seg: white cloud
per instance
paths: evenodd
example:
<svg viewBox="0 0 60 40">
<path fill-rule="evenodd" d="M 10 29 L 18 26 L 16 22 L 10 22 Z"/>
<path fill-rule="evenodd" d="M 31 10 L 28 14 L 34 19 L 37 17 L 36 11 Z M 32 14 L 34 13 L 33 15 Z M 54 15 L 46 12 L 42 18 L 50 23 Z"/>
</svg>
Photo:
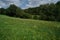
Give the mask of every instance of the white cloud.
<svg viewBox="0 0 60 40">
<path fill-rule="evenodd" d="M 14 4 L 22 8 L 23 8 L 22 4 L 23 6 L 24 4 L 24 8 L 35 7 L 41 5 L 39 4 L 44 4 L 54 2 L 54 3 L 60 0 L 0 0 L 0 7 L 6 7 L 10 5 L 10 4 Z M 26 3 L 27 2 L 29 3 Z"/>
<path fill-rule="evenodd" d="M 21 3 L 20 0 L 0 0 L 0 6 L 2 7 L 6 7 L 10 5 L 10 4 L 14 4 L 18 6 L 22 4 Z"/>
<path fill-rule="evenodd" d="M 41 5 L 39 4 L 44 4 L 54 2 L 54 3 L 59 0 L 28 0 L 29 4 L 28 4 L 25 6 L 31 7 L 35 7 Z"/>
</svg>

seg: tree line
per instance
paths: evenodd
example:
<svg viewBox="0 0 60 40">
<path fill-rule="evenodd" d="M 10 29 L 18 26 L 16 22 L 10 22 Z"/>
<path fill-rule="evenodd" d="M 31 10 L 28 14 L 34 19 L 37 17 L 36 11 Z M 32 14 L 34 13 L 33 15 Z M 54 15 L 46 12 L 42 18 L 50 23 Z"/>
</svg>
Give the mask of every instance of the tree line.
<svg viewBox="0 0 60 40">
<path fill-rule="evenodd" d="M 7 15 L 13 17 L 17 17 L 21 18 L 32 19 L 41 20 L 54 21 L 60 21 L 60 1 L 58 1 L 58 2 L 54 4 L 55 3 L 41 5 L 38 7 L 31 8 L 25 9 L 24 10 L 20 8 L 15 5 L 14 4 L 9 6 L 7 9 L 1 8 L 0 9 L 0 14 L 5 15 Z"/>
<path fill-rule="evenodd" d="M 58 2 L 54 4 L 55 3 L 41 5 L 38 7 L 26 9 L 24 10 L 25 12 L 31 14 L 36 16 L 33 18 L 37 19 L 42 20 L 55 21 L 60 21 L 60 1 L 58 1 Z"/>
</svg>

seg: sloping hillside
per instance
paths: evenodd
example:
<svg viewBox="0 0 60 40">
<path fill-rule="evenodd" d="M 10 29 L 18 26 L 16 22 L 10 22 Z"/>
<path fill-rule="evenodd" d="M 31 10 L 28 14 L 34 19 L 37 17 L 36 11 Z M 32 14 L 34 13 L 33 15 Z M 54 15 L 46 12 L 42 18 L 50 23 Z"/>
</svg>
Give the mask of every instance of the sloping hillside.
<svg viewBox="0 0 60 40">
<path fill-rule="evenodd" d="M 46 21 L 41 21 L 37 20 L 25 19 L 14 18 L 2 15 L 0 15 L 0 40 L 60 40 L 60 22 L 51 22 L 49 21 L 50 22 Z"/>
</svg>

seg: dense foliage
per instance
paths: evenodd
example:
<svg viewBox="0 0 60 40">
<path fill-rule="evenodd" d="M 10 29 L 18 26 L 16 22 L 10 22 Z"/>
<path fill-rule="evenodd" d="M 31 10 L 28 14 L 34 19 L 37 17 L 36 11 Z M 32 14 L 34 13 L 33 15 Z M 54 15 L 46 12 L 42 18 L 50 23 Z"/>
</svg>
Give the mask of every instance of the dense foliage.
<svg viewBox="0 0 60 40">
<path fill-rule="evenodd" d="M 24 11 L 27 13 L 34 15 L 38 15 L 39 17 L 39 19 L 43 20 L 56 21 L 60 21 L 60 1 L 55 4 L 54 3 L 41 5 L 38 7 L 26 9 Z"/>
<path fill-rule="evenodd" d="M 11 5 L 6 9 L 2 8 L 0 8 L 0 14 L 7 15 L 12 17 L 16 17 L 25 18 L 30 18 L 30 14 L 26 13 L 20 8 L 13 4 Z"/>
<path fill-rule="evenodd" d="M 58 1 L 55 5 L 54 3 L 41 5 L 39 7 L 31 8 L 30 8 L 23 10 L 22 9 L 18 7 L 13 4 L 14 5 L 10 5 L 10 7 L 6 8 L 8 9 L 0 8 L 0 14 L 6 15 L 14 17 L 26 18 L 35 19 L 42 20 L 55 21 L 60 21 L 60 1 Z"/>
</svg>

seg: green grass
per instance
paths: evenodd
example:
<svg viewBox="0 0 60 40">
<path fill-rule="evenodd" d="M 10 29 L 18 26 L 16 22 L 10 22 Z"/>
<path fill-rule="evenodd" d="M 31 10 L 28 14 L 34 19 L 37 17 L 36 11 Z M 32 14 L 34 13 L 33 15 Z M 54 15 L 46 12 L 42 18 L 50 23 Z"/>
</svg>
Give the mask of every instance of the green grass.
<svg viewBox="0 0 60 40">
<path fill-rule="evenodd" d="M 37 20 L 27 19 L 22 19 L 10 17 L 2 15 L 0 15 L 0 40 L 60 40 L 60 22 L 55 22 L 47 21 L 43 21 L 39 20 L 41 21 Z"/>
</svg>

